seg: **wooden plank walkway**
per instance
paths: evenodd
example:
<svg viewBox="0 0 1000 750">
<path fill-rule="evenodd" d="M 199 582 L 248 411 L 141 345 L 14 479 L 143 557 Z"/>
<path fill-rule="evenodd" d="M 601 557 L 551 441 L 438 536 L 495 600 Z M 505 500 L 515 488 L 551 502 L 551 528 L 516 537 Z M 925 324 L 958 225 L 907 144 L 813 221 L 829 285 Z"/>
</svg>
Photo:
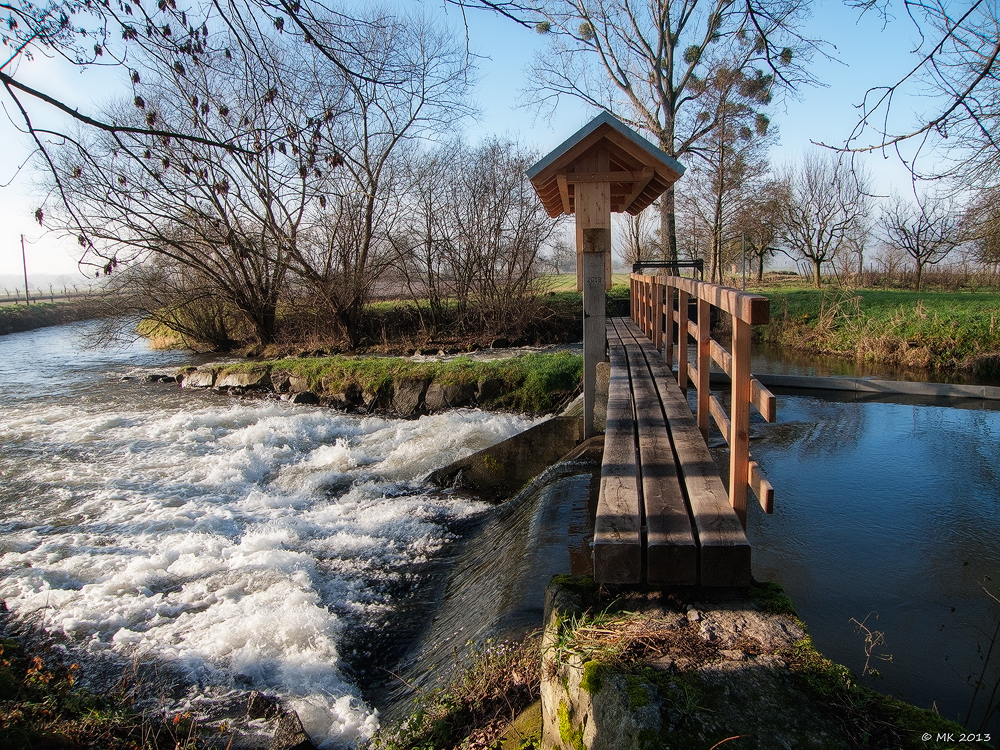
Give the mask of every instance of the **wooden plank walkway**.
<svg viewBox="0 0 1000 750">
<path fill-rule="evenodd" d="M 606 327 L 611 366 L 605 448 L 594 539 L 595 576 L 600 583 L 617 584 L 747 586 L 750 582 L 750 549 L 741 520 L 734 510 L 700 430 L 682 392 L 653 343 L 629 318 L 610 318 Z"/>
</svg>

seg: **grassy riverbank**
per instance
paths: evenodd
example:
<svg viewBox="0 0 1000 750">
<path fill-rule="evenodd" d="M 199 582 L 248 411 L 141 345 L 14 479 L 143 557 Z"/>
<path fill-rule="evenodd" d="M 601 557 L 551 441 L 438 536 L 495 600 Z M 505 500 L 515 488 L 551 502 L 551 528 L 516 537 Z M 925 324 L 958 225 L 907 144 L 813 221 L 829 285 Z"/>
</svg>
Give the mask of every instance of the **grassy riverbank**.
<svg viewBox="0 0 1000 750">
<path fill-rule="evenodd" d="M 204 740 L 218 738 L 219 733 L 198 728 L 189 716 L 181 714 L 167 716 L 157 711 L 141 714 L 133 705 L 135 681 L 125 672 L 111 689 L 95 690 L 86 687 L 88 676 L 78 663 L 70 662 L 66 650 L 43 634 L 23 625 L 5 631 L 0 641 L 0 746 L 6 750 L 174 750 L 178 748 L 208 747 Z M 226 746 L 224 739 L 214 746 Z"/>
<path fill-rule="evenodd" d="M 491 360 L 477 360 L 464 356 L 444 361 L 429 360 L 419 361 L 396 357 L 354 357 L 340 356 L 289 358 L 204 367 L 196 371 L 202 378 L 192 377 L 191 370 L 185 373 L 189 385 L 199 380 L 202 386 L 267 390 L 290 394 L 310 392 L 328 405 L 372 411 L 388 411 L 407 416 L 448 408 L 468 406 L 536 413 L 549 413 L 566 404 L 578 392 L 582 371 L 582 357 L 565 352 L 534 353 Z"/>
<path fill-rule="evenodd" d="M 767 341 L 789 348 L 845 357 L 878 364 L 943 371 L 961 371 L 984 377 L 1000 375 L 1000 297 L 997 293 L 893 290 L 850 290 L 765 287 L 755 290 L 771 299 L 771 323 L 763 328 L 763 335 Z"/>
<path fill-rule="evenodd" d="M 70 302 L 36 302 L 30 305 L 8 305 L 0 306 L 0 335 L 32 330 L 44 327 L 91 319 L 101 315 L 100 303 L 93 300 L 79 300 Z"/>
</svg>

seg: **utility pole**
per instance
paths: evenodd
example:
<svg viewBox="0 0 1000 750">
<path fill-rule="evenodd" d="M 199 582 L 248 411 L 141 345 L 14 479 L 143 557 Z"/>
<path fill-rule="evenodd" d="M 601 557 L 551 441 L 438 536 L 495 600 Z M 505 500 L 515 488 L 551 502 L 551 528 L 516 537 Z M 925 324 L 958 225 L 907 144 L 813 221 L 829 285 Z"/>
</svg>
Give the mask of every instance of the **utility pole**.
<svg viewBox="0 0 1000 750">
<path fill-rule="evenodd" d="M 30 298 L 28 286 L 28 277 L 26 265 L 26 258 L 24 240 L 24 236 L 22 232 L 21 237 L 22 260 L 24 273 L 25 289 L 26 305 L 30 304 Z"/>
</svg>

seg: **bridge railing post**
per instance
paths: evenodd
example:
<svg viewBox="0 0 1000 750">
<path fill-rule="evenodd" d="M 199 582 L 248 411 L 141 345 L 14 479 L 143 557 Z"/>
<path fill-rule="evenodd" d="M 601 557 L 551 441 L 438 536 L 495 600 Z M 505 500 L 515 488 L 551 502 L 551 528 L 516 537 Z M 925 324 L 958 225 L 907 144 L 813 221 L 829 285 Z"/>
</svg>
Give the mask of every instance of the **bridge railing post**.
<svg viewBox="0 0 1000 750">
<path fill-rule="evenodd" d="M 742 524 L 746 527 L 748 490 L 753 490 L 766 513 L 773 511 L 773 489 L 749 453 L 749 424 L 751 403 L 769 423 L 776 420 L 775 398 L 750 373 L 751 339 L 752 325 L 768 322 L 769 306 L 766 298 L 727 287 L 679 277 L 655 278 L 632 273 L 631 280 L 633 319 L 658 350 L 662 341 L 664 360 L 672 366 L 676 347 L 678 387 L 686 394 L 690 382 L 697 390 L 697 425 L 707 442 L 712 419 L 729 446 L 729 500 Z M 711 310 L 713 306 L 730 315 L 732 326 L 731 353 L 711 337 Z M 714 361 L 729 376 L 731 383 L 730 414 L 726 412 L 720 401 L 710 390 L 710 370 Z M 693 338 L 696 346 L 695 363 L 688 362 L 689 337 Z M 691 322 L 689 304 L 692 297 L 697 301 L 697 320 Z"/>
<path fill-rule="evenodd" d="M 698 378 L 697 387 L 697 424 L 707 443 L 709 435 L 710 386 L 711 355 L 710 351 L 711 333 L 711 306 L 709 302 L 699 295 L 697 305 L 698 313 L 697 374 Z"/>
<path fill-rule="evenodd" d="M 678 289 L 677 330 L 677 379 L 680 390 L 686 394 L 688 381 L 688 349 L 689 293 L 682 289 Z"/>
</svg>

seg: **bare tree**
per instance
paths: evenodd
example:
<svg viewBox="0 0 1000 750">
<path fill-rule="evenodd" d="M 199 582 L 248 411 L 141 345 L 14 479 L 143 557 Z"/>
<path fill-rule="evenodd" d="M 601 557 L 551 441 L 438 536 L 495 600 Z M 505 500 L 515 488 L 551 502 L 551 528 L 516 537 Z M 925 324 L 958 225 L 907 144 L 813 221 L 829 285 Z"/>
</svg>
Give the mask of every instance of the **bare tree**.
<svg viewBox="0 0 1000 750">
<path fill-rule="evenodd" d="M 814 285 L 818 288 L 821 284 L 823 264 L 832 261 L 847 245 L 860 220 L 869 213 L 870 207 L 866 176 L 859 172 L 852 173 L 848 165 L 831 154 L 823 155 L 813 151 L 806 153 L 798 168 L 785 168 L 782 179 L 787 185 L 787 202 L 780 213 L 779 236 L 791 257 L 805 260 L 812 265 Z"/>
<path fill-rule="evenodd" d="M 561 96 L 570 96 L 615 114 L 634 127 L 650 133 L 661 149 L 678 159 L 706 147 L 705 138 L 721 125 L 718 109 L 706 94 L 713 74 L 722 68 L 739 73 L 747 83 L 760 89 L 753 96 L 762 99 L 813 80 L 805 65 L 816 44 L 796 32 L 807 8 L 803 0 L 754 0 L 738 5 L 725 0 L 654 0 L 642 5 L 623 0 L 540 0 L 520 5 L 523 14 L 552 39 L 548 50 L 537 57 L 533 73 L 538 85 L 528 93 L 535 105 L 554 107 Z M 671 185 L 661 199 L 661 233 L 665 258 L 677 259 L 676 199 Z M 509 15 L 519 15 L 513 4 L 482 2 Z"/>
<path fill-rule="evenodd" d="M 494 332 L 526 319 L 532 308 L 537 257 L 558 226 L 545 212 L 524 174 L 537 155 L 510 141 L 492 140 L 466 152 L 460 162 L 461 166 L 451 186 L 451 208 L 446 219 L 444 247 L 454 278 L 455 294 L 468 326 Z"/>
<path fill-rule="evenodd" d="M 621 256 L 629 266 L 641 262 L 655 259 L 659 254 L 659 247 L 655 239 L 654 232 L 650 222 L 650 216 L 646 210 L 635 215 L 626 215 L 621 218 L 622 232 L 615 235 L 619 238 L 619 249 Z"/>
<path fill-rule="evenodd" d="M 418 155 L 425 163 L 416 173 L 433 178 L 432 182 L 417 181 L 409 195 L 402 235 L 394 241 L 405 256 L 405 268 L 414 298 L 424 289 L 431 289 L 443 300 L 446 296 L 453 305 L 455 319 L 462 328 L 493 332 L 517 326 L 532 309 L 539 256 L 559 225 L 548 218 L 524 173 L 536 156 L 513 141 L 494 139 L 473 148 L 459 142 L 443 147 L 435 153 Z"/>
<path fill-rule="evenodd" d="M 966 237 L 970 241 L 972 255 L 977 263 L 992 270 L 993 274 L 1000 273 L 1000 193 L 997 189 L 980 191 L 966 212 L 964 223 L 966 230 Z"/>
<path fill-rule="evenodd" d="M 339 113 L 337 87 L 330 86 L 321 92 L 298 76 L 292 51 L 272 40 L 245 40 L 275 53 L 265 67 L 233 53 L 205 55 L 204 63 L 190 69 L 154 59 L 145 60 L 147 78 L 134 100 L 109 111 L 107 119 L 123 123 L 171 122 L 173 129 L 199 138 L 177 138 L 140 132 L 85 131 L 56 151 L 55 177 L 70 210 L 63 218 L 68 231 L 77 231 L 80 246 L 93 258 L 99 258 L 105 274 L 155 258 L 161 270 L 171 265 L 197 297 L 208 286 L 242 315 L 259 343 L 274 341 L 279 300 L 284 289 L 299 232 L 323 184 L 322 169 L 335 162 L 337 153 L 314 139 L 311 123 L 334 119 Z M 211 142 L 225 140 L 239 145 L 233 150 L 217 150 Z"/>
<path fill-rule="evenodd" d="M 727 249 L 734 245 L 732 233 L 735 219 L 753 184 L 761 178 L 767 169 L 767 150 L 773 139 L 769 120 L 760 108 L 769 102 L 768 82 L 757 78 L 749 79 L 740 71 L 722 66 L 713 71 L 706 84 L 703 104 L 711 106 L 717 125 L 711 133 L 705 137 L 692 173 L 692 179 L 684 185 L 683 194 L 690 202 L 691 210 L 709 230 L 711 238 L 709 252 L 710 280 L 721 282 Z"/>
<path fill-rule="evenodd" d="M 466 99 L 470 80 L 464 52 L 443 29 L 435 29 L 426 19 L 383 17 L 378 25 L 364 25 L 351 40 L 353 53 L 347 56 L 357 74 L 345 76 L 344 115 L 333 120 L 328 135 L 332 147 L 339 148 L 340 167 L 327 185 L 331 198 L 308 245 L 303 244 L 297 257 L 297 270 L 323 304 L 336 318 L 344 335 L 356 345 L 360 318 L 381 276 L 396 263 L 398 249 L 392 242 L 403 218 L 403 197 L 410 177 L 404 152 L 408 146 L 445 132 L 472 110 Z"/>
<path fill-rule="evenodd" d="M 1000 140 L 996 137 L 1000 119 L 998 79 L 1000 48 L 1000 20 L 997 3 L 977 0 L 955 3 L 933 0 L 906 3 L 903 20 L 893 20 L 884 0 L 848 0 L 848 5 L 881 13 L 887 23 L 911 23 L 918 46 L 913 50 L 914 61 L 908 72 L 895 82 L 870 88 L 859 106 L 861 116 L 839 150 L 858 153 L 872 151 L 895 152 L 916 178 L 953 177 L 964 187 L 971 185 L 989 186 L 997 184 L 996 160 L 1000 153 Z M 922 108 L 909 118 L 910 127 L 893 125 L 901 120 L 898 110 L 909 96 L 919 96 Z M 936 159 L 929 170 L 922 168 L 923 156 L 940 156 L 943 152 L 949 160 Z"/>
<path fill-rule="evenodd" d="M 950 201 L 924 198 L 915 204 L 907 201 L 896 195 L 883 211 L 880 223 L 886 242 L 908 254 L 916 265 L 916 289 L 920 291 L 923 272 L 928 265 L 940 263 L 962 242 L 963 236 L 962 218 Z"/>
<path fill-rule="evenodd" d="M 576 254 L 575 249 L 571 243 L 565 239 L 559 239 L 550 245 L 547 253 L 543 255 L 543 260 L 550 265 L 554 273 L 558 275 L 575 272 Z"/>
<path fill-rule="evenodd" d="M 155 257 L 215 286 L 215 292 L 242 314 L 262 344 L 275 340 L 278 306 L 292 279 L 306 285 L 313 297 L 339 324 L 343 335 L 356 344 L 359 318 L 378 278 L 392 260 L 388 238 L 399 209 L 393 195 L 401 181 L 396 152 L 411 139 L 439 131 L 466 112 L 462 99 L 467 81 L 464 56 L 439 33 L 417 19 L 379 18 L 341 31 L 352 47 L 340 57 L 352 64 L 346 69 L 306 46 L 271 31 L 268 37 L 234 36 L 225 51 L 202 55 L 200 65 L 188 68 L 168 59 L 144 59 L 147 76 L 133 101 L 108 114 L 117 122 L 170 122 L 175 130 L 204 137 L 180 139 L 140 132 L 85 132 L 60 150 L 56 176 L 71 212 L 64 218 L 69 228 L 78 227 L 81 247 L 102 261 L 105 273 Z M 214 148 L 211 141 L 228 140 L 240 146 L 229 151 Z"/>
<path fill-rule="evenodd" d="M 741 203 L 734 219 L 733 230 L 739 232 L 745 244 L 747 254 L 751 260 L 751 265 L 756 268 L 756 278 L 758 283 L 762 282 L 766 261 L 777 252 L 776 244 L 779 236 L 779 226 L 782 209 L 788 202 L 787 183 L 774 180 L 763 180 L 755 183 L 749 187 Z"/>
</svg>

